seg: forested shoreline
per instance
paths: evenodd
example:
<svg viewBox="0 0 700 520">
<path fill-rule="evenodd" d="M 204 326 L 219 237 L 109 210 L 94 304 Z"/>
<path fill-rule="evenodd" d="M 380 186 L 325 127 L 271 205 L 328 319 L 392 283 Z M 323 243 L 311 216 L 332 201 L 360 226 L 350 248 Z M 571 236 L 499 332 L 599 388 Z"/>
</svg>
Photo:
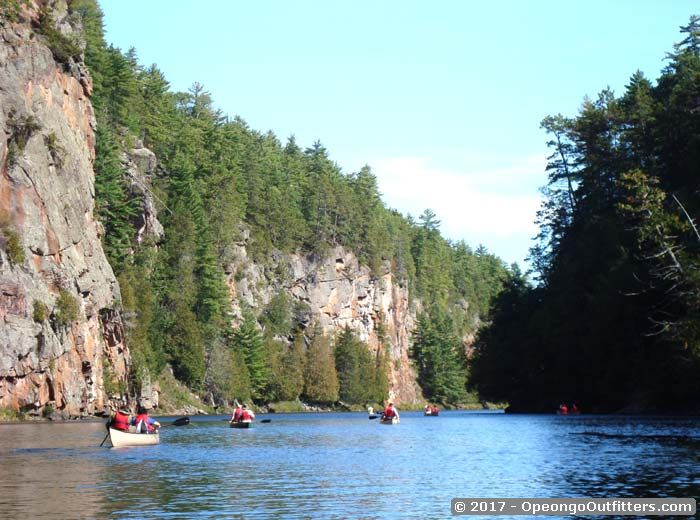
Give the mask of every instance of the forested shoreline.
<svg viewBox="0 0 700 520">
<path fill-rule="evenodd" d="M 214 96 L 196 81 L 186 92 L 173 91 L 161 69 L 141 64 L 134 48 L 125 52 L 106 43 L 98 1 L 76 0 L 55 3 L 11 0 L 0 5 L 0 24 L 11 52 L 23 58 L 8 62 L 4 120 L 7 150 L 2 164 L 10 192 L 0 214 L 0 236 L 6 281 L 3 296 L 14 318 L 5 382 L 8 407 L 42 413 L 59 403 L 79 414 L 108 402 L 136 402 L 159 381 L 172 388 L 172 376 L 215 408 L 240 400 L 264 404 L 287 401 L 358 406 L 382 403 L 396 387 L 409 388 L 411 405 L 427 400 L 451 406 L 488 402 L 509 403 L 512 411 L 553 412 L 560 403 L 573 404 L 585 412 L 700 412 L 700 233 L 695 218 L 700 210 L 700 17 L 692 15 L 655 82 L 636 71 L 620 96 L 608 89 L 583 101 L 577 115 L 550 115 L 541 122 L 551 152 L 529 272 L 507 265 L 484 247 L 447 240 L 440 232 L 439 207 L 414 217 L 386 207 L 370 166 L 346 173 L 320 141 L 305 145 L 251 128 L 240 116 L 230 116 L 215 107 Z M 31 106 L 18 93 L 44 79 L 73 106 L 58 111 L 48 90 L 37 92 Z M 78 366 L 84 371 L 64 400 L 61 376 Z M 42 188 L 29 203 L 22 197 L 23 173 Z M 35 374 L 34 387 L 20 388 L 19 372 Z M 69 236 L 82 220 L 88 223 L 82 236 Z M 93 353 L 81 352 L 85 342 L 103 345 Z M 139 160 L 153 165 L 141 172 Z"/>
<path fill-rule="evenodd" d="M 388 397 L 386 346 L 372 355 L 351 330 L 340 330 L 329 338 L 299 317 L 304 314 L 303 303 L 280 294 L 265 308 L 244 308 L 241 319 L 233 318 L 225 271 L 232 245 L 246 235 L 250 259 L 264 266 L 275 253 L 325 256 L 333 247 L 341 246 L 352 252 L 377 277 L 389 271 L 409 291 L 418 306 L 419 324 L 413 353 L 425 398 L 448 404 L 475 398 L 466 391 L 467 367 L 464 338 L 477 330 L 506 280 L 520 276 L 517 266 L 509 267 L 483 247 L 473 250 L 463 242 L 452 243 L 440 235 L 438 217 L 428 209 L 416 220 L 384 206 L 370 166 L 345 174 L 319 141 L 303 150 L 291 136 L 284 144 L 272 133 L 253 130 L 239 117 L 229 117 L 214 107 L 211 95 L 197 82 L 186 92 L 172 92 L 164 74 L 154 65 L 142 67 L 133 48 L 126 53 L 105 43 L 100 7 L 94 0 L 74 0 L 69 8 L 83 26 L 86 61 L 94 83 L 92 99 L 97 119 L 95 174 L 97 213 L 105 228 L 104 245 L 111 264 L 119 280 L 133 366 L 130 386 L 119 390 L 137 395 L 143 383 L 156 377 L 170 364 L 177 379 L 216 403 L 253 399 L 257 403 L 303 399 L 314 402 L 379 403 Z M 140 202 L 131 192 L 120 158 L 138 142 L 153 151 L 160 163 L 151 188 L 165 232 L 162 241 L 136 241 Z"/>
<path fill-rule="evenodd" d="M 492 324 L 481 333 L 473 362 L 471 385 L 483 398 L 508 401 L 514 411 L 554 411 L 559 403 L 576 403 L 584 411 L 672 412 L 700 410 L 700 275 L 700 239 L 695 218 L 700 208 L 700 17 L 692 16 L 688 25 L 681 28 L 681 41 L 672 48 L 660 77 L 653 83 L 640 72 L 634 73 L 621 97 L 606 89 L 593 99 L 585 98 L 576 117 L 558 115 L 545 118 L 541 127 L 550 135 L 549 183 L 543 191 L 545 199 L 538 215 L 540 234 L 530 256 L 537 284 L 533 286 L 522 279 L 511 279 L 495 303 Z"/>
</svg>

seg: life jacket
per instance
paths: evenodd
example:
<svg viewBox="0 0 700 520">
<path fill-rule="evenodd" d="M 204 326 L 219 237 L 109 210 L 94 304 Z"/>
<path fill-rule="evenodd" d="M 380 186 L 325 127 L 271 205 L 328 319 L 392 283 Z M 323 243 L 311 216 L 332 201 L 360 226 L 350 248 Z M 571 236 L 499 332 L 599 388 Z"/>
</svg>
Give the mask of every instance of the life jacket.
<svg viewBox="0 0 700 520">
<path fill-rule="evenodd" d="M 387 407 L 384 412 L 384 416 L 387 418 L 393 418 L 395 415 L 395 411 L 393 407 Z"/>
<path fill-rule="evenodd" d="M 129 431 L 129 416 L 118 411 L 117 411 L 113 419 L 111 426 L 113 428 L 122 431 Z"/>
<path fill-rule="evenodd" d="M 249 411 L 247 410 L 242 410 L 240 417 L 240 420 L 243 421 L 250 421 L 252 418 Z"/>
<path fill-rule="evenodd" d="M 140 433 L 150 433 L 154 431 L 153 425 L 149 424 L 148 415 L 144 413 L 145 414 L 139 414 L 135 417 L 134 422 L 136 426 L 136 431 Z"/>
<path fill-rule="evenodd" d="M 235 421 L 237 421 L 241 419 L 242 411 L 243 410 L 239 407 L 235 409 L 232 420 Z"/>
<path fill-rule="evenodd" d="M 439 410 L 437 406 L 433 406 L 432 410 L 432 414 L 438 415 L 437 414 L 439 413 Z"/>
</svg>

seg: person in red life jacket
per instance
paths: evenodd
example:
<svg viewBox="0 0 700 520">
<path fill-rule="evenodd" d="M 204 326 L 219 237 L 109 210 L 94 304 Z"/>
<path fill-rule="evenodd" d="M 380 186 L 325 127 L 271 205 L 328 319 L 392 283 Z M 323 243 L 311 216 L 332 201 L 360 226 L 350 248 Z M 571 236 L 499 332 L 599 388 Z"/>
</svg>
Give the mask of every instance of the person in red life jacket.
<svg viewBox="0 0 700 520">
<path fill-rule="evenodd" d="M 255 418 L 253 411 L 248 409 L 245 403 L 242 407 L 242 409 L 240 417 L 240 421 L 253 421 Z"/>
<path fill-rule="evenodd" d="M 241 418 L 242 410 L 242 406 L 238 403 L 236 407 L 230 420 L 232 422 L 236 422 L 240 420 Z"/>
<path fill-rule="evenodd" d="M 564 403 L 560 404 L 558 412 L 563 415 L 568 414 L 568 407 Z"/>
<path fill-rule="evenodd" d="M 148 416 L 146 409 L 140 406 L 138 415 L 134 419 L 134 424 L 136 427 L 136 433 L 155 433 L 156 429 L 156 425 L 160 425 L 158 423 Z"/>
<path fill-rule="evenodd" d="M 392 402 L 390 402 L 385 409 L 382 415 L 382 419 L 392 419 L 395 417 L 399 420 L 399 416 L 398 412 L 394 406 Z"/>
<path fill-rule="evenodd" d="M 121 410 L 117 410 L 110 424 L 110 427 L 118 430 L 127 432 L 129 430 L 130 418 L 128 412 Z"/>
<path fill-rule="evenodd" d="M 433 415 L 437 415 L 439 414 L 439 410 L 437 405 L 433 405 L 432 409 L 431 410 L 431 414 Z"/>
<path fill-rule="evenodd" d="M 579 410 L 576 404 L 577 403 L 573 403 L 571 407 L 571 413 L 576 414 L 580 413 L 579 412 Z"/>
</svg>

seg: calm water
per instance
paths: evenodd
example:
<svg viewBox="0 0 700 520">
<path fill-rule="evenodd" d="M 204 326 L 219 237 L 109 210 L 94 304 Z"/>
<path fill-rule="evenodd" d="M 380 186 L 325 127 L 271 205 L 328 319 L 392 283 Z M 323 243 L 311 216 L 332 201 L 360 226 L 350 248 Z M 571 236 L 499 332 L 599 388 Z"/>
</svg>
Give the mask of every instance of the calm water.
<svg viewBox="0 0 700 520">
<path fill-rule="evenodd" d="M 160 446 L 119 449 L 98 448 L 106 430 L 101 423 L 83 423 L 0 425 L 0 510 L 2 518 L 88 518 L 114 516 L 129 518 L 383 518 L 395 517 L 450 518 L 450 499 L 457 496 L 508 497 L 571 497 L 575 496 L 700 497 L 700 418 L 577 416 L 512 416 L 499 413 L 447 412 L 436 418 L 403 412 L 400 426 L 383 426 L 361 414 L 284 414 L 264 416 L 272 420 L 248 430 L 230 429 L 221 417 L 194 418 L 190 426 L 163 428 Z"/>
</svg>

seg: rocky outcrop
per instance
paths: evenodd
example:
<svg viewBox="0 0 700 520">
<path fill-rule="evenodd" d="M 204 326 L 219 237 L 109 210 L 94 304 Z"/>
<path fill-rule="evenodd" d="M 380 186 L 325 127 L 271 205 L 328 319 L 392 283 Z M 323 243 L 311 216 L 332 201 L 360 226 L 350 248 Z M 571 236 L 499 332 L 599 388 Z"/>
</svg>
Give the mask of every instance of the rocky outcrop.
<svg viewBox="0 0 700 520">
<path fill-rule="evenodd" d="M 121 159 L 123 170 L 129 182 L 129 189 L 131 197 L 139 200 L 141 209 L 138 219 L 134 224 L 136 231 L 136 242 L 140 244 L 144 242 L 158 243 L 163 239 L 164 229 L 158 218 L 154 195 L 151 189 L 152 185 L 151 180 L 156 171 L 157 161 L 155 154 L 144 146 L 141 142 L 137 141 L 132 149 L 123 155 Z"/>
<path fill-rule="evenodd" d="M 415 311 L 412 307 L 407 287 L 396 281 L 387 264 L 381 276 L 373 276 L 368 267 L 360 264 L 354 254 L 341 247 L 334 248 L 325 256 L 273 253 L 267 267 L 248 259 L 246 247 L 247 233 L 243 232 L 243 238 L 231 253 L 232 259 L 228 268 L 229 284 L 235 314 L 240 316 L 241 304 L 256 308 L 264 307 L 280 291 L 286 291 L 288 295 L 308 309 L 308 316 L 296 317 L 304 324 L 317 323 L 325 333 L 332 335 L 348 325 L 376 354 L 377 348 L 384 348 L 390 359 L 390 398 L 400 404 L 420 402 L 421 394 L 408 356 L 410 334 L 415 324 Z"/>
<path fill-rule="evenodd" d="M 89 98 L 92 86 L 84 65 L 72 58 L 66 63 L 58 64 L 43 37 L 31 30 L 38 17 L 38 3 L 30 3 L 19 23 L 0 25 L 0 217 L 4 224 L 0 232 L 5 239 L 0 248 L 0 407 L 40 411 L 47 405 L 73 416 L 100 412 L 108 399 L 103 388 L 114 389 L 125 381 L 130 362 L 119 313 L 112 310 L 119 299 L 119 288 L 100 242 L 101 227 L 94 217 L 94 175 L 92 165 L 94 159 L 95 121 Z M 57 1 L 53 15 L 58 30 L 69 37 L 71 30 L 65 2 Z M 8 239 L 14 237 L 15 243 L 11 248 Z"/>
</svg>

